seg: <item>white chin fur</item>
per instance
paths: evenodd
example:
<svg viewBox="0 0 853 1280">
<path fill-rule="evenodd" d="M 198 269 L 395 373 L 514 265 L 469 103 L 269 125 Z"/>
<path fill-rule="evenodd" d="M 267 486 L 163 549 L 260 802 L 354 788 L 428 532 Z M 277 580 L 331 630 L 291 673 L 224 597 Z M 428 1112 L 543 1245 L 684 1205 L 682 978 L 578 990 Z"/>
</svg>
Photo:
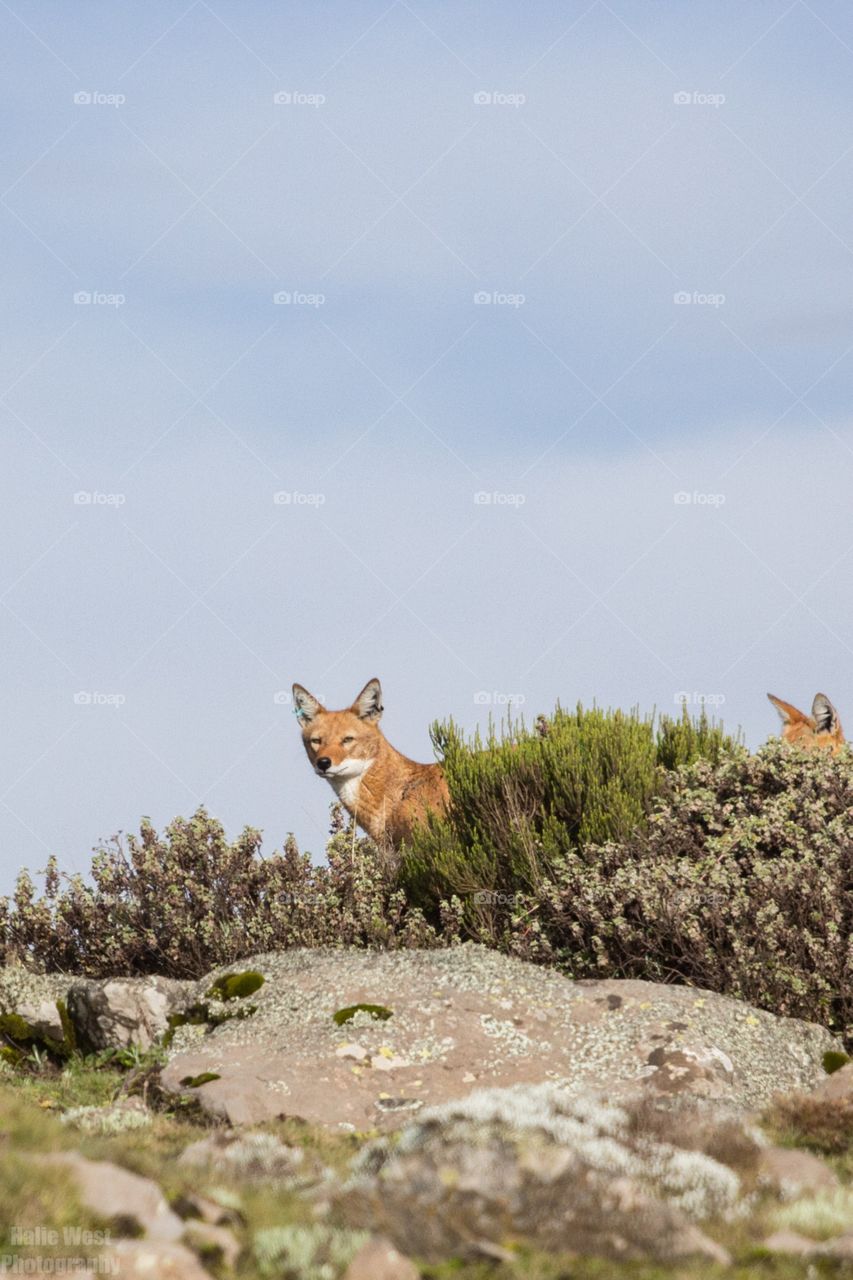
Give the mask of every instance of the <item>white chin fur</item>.
<svg viewBox="0 0 853 1280">
<path fill-rule="evenodd" d="M 332 772 L 331 770 L 322 775 L 333 787 L 338 797 L 344 804 L 355 807 L 362 777 L 373 762 L 369 760 L 352 759 L 341 764 Z"/>
</svg>

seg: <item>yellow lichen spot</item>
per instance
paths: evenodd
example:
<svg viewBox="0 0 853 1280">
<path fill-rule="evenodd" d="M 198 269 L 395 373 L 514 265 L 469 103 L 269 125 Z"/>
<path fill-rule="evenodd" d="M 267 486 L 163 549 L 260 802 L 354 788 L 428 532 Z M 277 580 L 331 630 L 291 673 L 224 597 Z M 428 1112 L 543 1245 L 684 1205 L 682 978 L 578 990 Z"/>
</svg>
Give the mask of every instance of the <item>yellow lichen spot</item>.
<svg viewBox="0 0 853 1280">
<path fill-rule="evenodd" d="M 706 1004 L 706 1000 L 703 998 L 697 998 L 694 1002 L 694 1006 L 698 1008 L 703 1008 Z"/>
<path fill-rule="evenodd" d="M 389 1059 L 395 1056 L 393 1049 L 388 1046 L 381 1046 L 378 1051 L 378 1054 L 384 1058 Z"/>
<path fill-rule="evenodd" d="M 353 1066 L 350 1068 L 352 1075 L 359 1076 L 363 1075 L 363 1071 L 364 1069 L 358 1066 Z"/>
<path fill-rule="evenodd" d="M 380 1092 L 378 1096 L 380 1100 L 386 1100 L 392 1096 L 386 1092 Z"/>
<path fill-rule="evenodd" d="M 748 1015 L 746 1019 L 746 1023 L 750 1025 L 759 1025 L 759 1020 L 756 1016 L 752 1015 Z"/>
<path fill-rule="evenodd" d="M 653 1003 L 650 1001 L 643 1001 L 645 1002 L 640 1002 L 638 1007 L 642 1009 L 651 1008 Z"/>
</svg>

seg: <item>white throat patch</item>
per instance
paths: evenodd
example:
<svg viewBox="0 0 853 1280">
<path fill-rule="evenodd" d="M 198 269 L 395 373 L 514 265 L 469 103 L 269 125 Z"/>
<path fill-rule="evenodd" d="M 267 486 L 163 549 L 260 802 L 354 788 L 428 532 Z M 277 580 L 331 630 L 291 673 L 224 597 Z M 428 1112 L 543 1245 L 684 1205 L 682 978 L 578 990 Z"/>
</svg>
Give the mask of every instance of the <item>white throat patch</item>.
<svg viewBox="0 0 853 1280">
<path fill-rule="evenodd" d="M 372 764 L 374 760 L 349 759 L 338 767 L 338 771 L 333 775 L 327 774 L 323 775 L 332 786 L 341 802 L 349 808 L 356 808 L 362 778 Z"/>
</svg>

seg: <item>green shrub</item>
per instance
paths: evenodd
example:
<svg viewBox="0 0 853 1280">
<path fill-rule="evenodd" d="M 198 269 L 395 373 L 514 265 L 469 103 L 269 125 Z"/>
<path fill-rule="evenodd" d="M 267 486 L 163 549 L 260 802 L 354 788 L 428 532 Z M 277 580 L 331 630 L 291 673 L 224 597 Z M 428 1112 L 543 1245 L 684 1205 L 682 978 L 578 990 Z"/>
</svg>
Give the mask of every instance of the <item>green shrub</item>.
<svg viewBox="0 0 853 1280">
<path fill-rule="evenodd" d="M 432 820 L 415 833 L 402 859 L 401 880 L 410 900 L 436 916 L 440 903 L 458 895 L 465 898 L 469 925 L 488 915 L 489 894 L 505 899 L 519 892 L 536 892 L 538 887 L 553 880 L 566 855 L 591 842 L 627 840 L 646 819 L 669 771 L 703 757 L 717 761 L 739 749 L 735 740 L 703 716 L 695 722 L 685 713 L 678 719 L 596 709 L 567 712 L 558 707 L 552 718 L 539 717 L 532 732 L 512 726 L 502 742 L 492 733 L 485 745 L 477 734 L 468 744 L 453 723 L 432 726 L 433 741 L 442 758 L 452 800 L 447 816 Z"/>
</svg>

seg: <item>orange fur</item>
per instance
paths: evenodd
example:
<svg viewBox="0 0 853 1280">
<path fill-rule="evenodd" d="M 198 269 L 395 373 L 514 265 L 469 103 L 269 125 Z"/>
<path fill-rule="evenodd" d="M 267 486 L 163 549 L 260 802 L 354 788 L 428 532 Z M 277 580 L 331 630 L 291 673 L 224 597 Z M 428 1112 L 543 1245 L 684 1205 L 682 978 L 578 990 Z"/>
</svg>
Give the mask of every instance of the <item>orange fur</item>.
<svg viewBox="0 0 853 1280">
<path fill-rule="evenodd" d="M 837 711 L 825 695 L 818 693 L 815 697 L 810 716 L 771 694 L 767 695 L 778 711 L 782 720 L 781 738 L 805 750 L 827 750 L 835 754 L 840 750 L 845 741 L 844 735 Z"/>
<path fill-rule="evenodd" d="M 353 819 L 377 842 L 397 847 L 429 811 L 444 813 L 449 801 L 448 788 L 441 766 L 437 764 L 420 764 L 406 757 L 391 746 L 379 727 L 383 708 L 380 682 L 374 679 L 367 683 L 350 707 L 340 711 L 329 711 L 301 685 L 293 685 L 294 709 L 300 721 L 303 742 L 308 758 L 318 775 L 326 778 Z"/>
</svg>

